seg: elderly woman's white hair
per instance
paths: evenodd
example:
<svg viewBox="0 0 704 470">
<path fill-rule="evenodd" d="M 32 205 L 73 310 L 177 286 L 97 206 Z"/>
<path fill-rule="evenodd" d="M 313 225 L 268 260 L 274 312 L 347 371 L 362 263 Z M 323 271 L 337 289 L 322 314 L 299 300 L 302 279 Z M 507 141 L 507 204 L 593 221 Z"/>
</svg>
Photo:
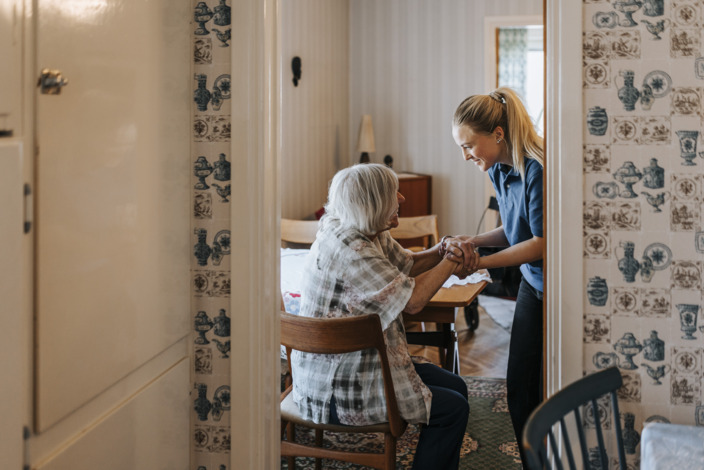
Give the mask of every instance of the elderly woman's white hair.
<svg viewBox="0 0 704 470">
<path fill-rule="evenodd" d="M 334 176 L 329 189 L 328 200 L 325 206 L 325 216 L 321 222 L 325 224 L 327 218 L 339 220 L 342 227 L 349 228 L 354 228 L 367 235 L 373 235 L 389 227 L 388 222 L 396 208 L 398 185 L 398 178 L 392 169 L 380 164 L 358 164 L 341 170 Z"/>
</svg>

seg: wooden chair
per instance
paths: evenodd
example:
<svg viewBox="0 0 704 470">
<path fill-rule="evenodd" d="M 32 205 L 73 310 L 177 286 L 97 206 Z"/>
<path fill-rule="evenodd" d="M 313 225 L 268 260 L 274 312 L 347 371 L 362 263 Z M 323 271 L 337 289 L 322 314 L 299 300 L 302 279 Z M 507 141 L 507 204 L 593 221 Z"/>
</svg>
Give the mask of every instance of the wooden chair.
<svg viewBox="0 0 704 470">
<path fill-rule="evenodd" d="M 390 230 L 391 236 L 398 241 L 404 247 L 413 251 L 421 251 L 430 248 L 439 242 L 439 237 L 437 219 L 437 215 L 431 213 L 431 215 L 408 217 L 399 217 L 399 226 Z"/>
<path fill-rule="evenodd" d="M 282 247 L 299 248 L 309 248 L 315 240 L 319 222 L 316 220 L 298 220 L 281 218 L 281 235 Z"/>
<path fill-rule="evenodd" d="M 306 352 L 322 354 L 338 354 L 373 348 L 377 350 L 381 359 L 385 398 L 387 406 L 388 422 L 365 426 L 351 426 L 313 423 L 302 418 L 297 407 L 292 398 L 292 387 L 288 386 L 281 396 L 281 416 L 282 430 L 281 455 L 288 457 L 289 470 L 295 468 L 294 456 L 316 457 L 316 468 L 320 468 L 322 458 L 340 460 L 381 469 L 392 470 L 396 469 L 396 442 L 406 429 L 407 423 L 401 418 L 399 413 L 380 321 L 378 315 L 366 315 L 355 317 L 328 319 L 302 317 L 281 312 L 281 343 L 286 347 L 290 370 L 295 373 L 291 368 L 290 358 L 292 349 Z M 384 453 L 352 452 L 322 447 L 323 431 L 342 433 L 384 433 Z M 295 424 L 315 429 L 315 446 L 308 446 L 295 442 Z M 283 430 L 286 426 L 286 440 L 283 439 Z"/>
<path fill-rule="evenodd" d="M 436 214 L 431 215 L 404 217 L 399 217 L 399 223 L 398 227 L 391 229 L 389 234 L 405 248 L 415 252 L 419 252 L 432 247 L 440 241 Z M 440 362 L 444 362 L 444 350 L 440 348 Z M 420 322 L 421 331 L 425 332 L 426 330 L 424 322 Z M 406 325 L 408 328 L 408 321 Z"/>
<path fill-rule="evenodd" d="M 616 435 L 620 470 L 626 470 L 626 461 L 616 391 L 622 386 L 622 377 L 617 367 L 612 367 L 584 377 L 569 385 L 552 396 L 533 411 L 524 428 L 522 439 L 528 468 L 535 470 L 549 469 L 553 468 L 547 454 L 548 442 L 555 461 L 555 469 L 563 469 L 563 462 L 566 458 L 570 469 L 582 468 L 612 468 L 607 459 L 605 442 L 599 417 L 602 410 L 596 400 L 606 394 L 610 394 L 613 422 L 613 428 Z M 591 416 L 595 429 L 599 455 L 590 455 L 590 450 L 587 446 L 585 432 L 582 422 L 582 416 Z M 574 425 L 570 429 L 576 428 L 581 456 L 579 467 L 575 465 L 574 454 L 565 419 L 571 411 L 574 415 Z M 560 458 L 560 448 L 552 429 L 558 423 L 561 430 L 564 452 Z M 597 460 L 594 464 L 600 463 L 600 467 L 590 466 L 590 460 Z M 591 409 L 583 405 L 591 404 Z"/>
</svg>

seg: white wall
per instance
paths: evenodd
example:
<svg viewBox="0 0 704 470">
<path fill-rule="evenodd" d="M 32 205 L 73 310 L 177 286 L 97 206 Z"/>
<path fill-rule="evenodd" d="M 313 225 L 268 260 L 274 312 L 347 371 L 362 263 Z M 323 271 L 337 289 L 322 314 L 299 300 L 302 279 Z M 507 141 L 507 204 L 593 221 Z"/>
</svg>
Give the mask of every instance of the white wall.
<svg viewBox="0 0 704 470">
<path fill-rule="evenodd" d="M 282 115 L 281 140 L 282 144 L 281 167 L 282 217 L 300 219 L 309 217 L 324 204 L 327 196 L 328 182 L 337 170 L 347 165 L 349 158 L 348 110 L 349 56 L 349 0 L 288 0 L 281 2 L 281 55 L 281 105 Z M 292 82 L 291 61 L 296 55 L 302 59 L 302 75 L 297 87 Z"/>
<path fill-rule="evenodd" d="M 452 139 L 450 123 L 455 109 L 461 100 L 472 94 L 489 92 L 484 87 L 484 17 L 493 16 L 542 15 L 542 0 L 498 0 L 489 2 L 466 0 L 444 0 L 440 2 L 425 0 L 356 0 L 350 3 L 350 118 L 349 123 L 351 164 L 359 158 L 354 148 L 362 114 L 372 114 L 377 150 L 371 161 L 382 162 L 385 155 L 393 155 L 395 170 L 432 174 L 433 178 L 433 211 L 438 214 L 441 233 L 474 233 L 484 207 L 484 175 L 461 159 L 459 150 Z"/>
</svg>

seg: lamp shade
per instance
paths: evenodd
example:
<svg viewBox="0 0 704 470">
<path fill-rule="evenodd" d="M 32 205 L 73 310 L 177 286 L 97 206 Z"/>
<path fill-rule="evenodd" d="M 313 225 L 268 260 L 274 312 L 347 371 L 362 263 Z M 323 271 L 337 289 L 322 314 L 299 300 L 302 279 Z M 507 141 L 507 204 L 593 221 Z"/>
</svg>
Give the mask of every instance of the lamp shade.
<svg viewBox="0 0 704 470">
<path fill-rule="evenodd" d="M 375 145 L 374 134 L 372 124 L 372 119 L 371 115 L 363 115 L 359 130 L 359 135 L 357 147 L 357 152 L 375 152 Z"/>
</svg>

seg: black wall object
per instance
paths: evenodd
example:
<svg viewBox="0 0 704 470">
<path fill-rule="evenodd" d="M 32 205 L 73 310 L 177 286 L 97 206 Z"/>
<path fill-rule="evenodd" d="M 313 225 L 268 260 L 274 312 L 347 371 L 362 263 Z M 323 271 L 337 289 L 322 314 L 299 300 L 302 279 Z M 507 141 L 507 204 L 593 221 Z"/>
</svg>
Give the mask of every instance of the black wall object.
<svg viewBox="0 0 704 470">
<path fill-rule="evenodd" d="M 293 76 L 293 82 L 294 86 L 298 86 L 298 81 L 300 80 L 301 76 L 301 71 L 302 65 L 300 57 L 297 56 L 292 59 L 291 65 Z"/>
<path fill-rule="evenodd" d="M 393 164 L 393 159 L 391 155 L 386 155 L 383 160 L 384 163 L 387 167 L 392 168 Z"/>
</svg>

